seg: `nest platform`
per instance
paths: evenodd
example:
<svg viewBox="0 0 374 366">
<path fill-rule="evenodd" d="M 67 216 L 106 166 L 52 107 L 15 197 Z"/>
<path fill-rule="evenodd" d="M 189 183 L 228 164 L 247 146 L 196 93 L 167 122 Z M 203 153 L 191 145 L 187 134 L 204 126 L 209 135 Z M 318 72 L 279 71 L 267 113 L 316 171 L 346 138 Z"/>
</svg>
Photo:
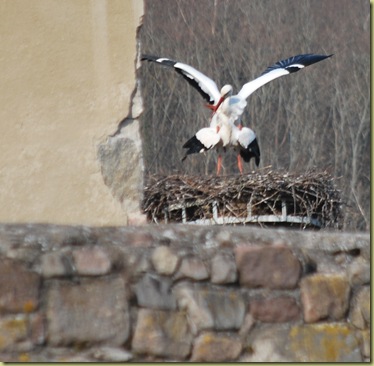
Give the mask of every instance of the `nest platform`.
<svg viewBox="0 0 374 366">
<path fill-rule="evenodd" d="M 251 224 L 292 226 L 296 225 L 317 228 L 331 227 L 338 228 L 341 217 L 341 209 L 342 205 L 340 191 L 336 188 L 333 178 L 326 172 L 309 172 L 302 174 L 293 174 L 270 170 L 257 171 L 246 175 L 224 176 L 192 176 L 188 175 L 148 176 L 144 192 L 143 209 L 150 221 L 156 223 L 177 223 L 211 225 L 224 225 Z"/>
</svg>

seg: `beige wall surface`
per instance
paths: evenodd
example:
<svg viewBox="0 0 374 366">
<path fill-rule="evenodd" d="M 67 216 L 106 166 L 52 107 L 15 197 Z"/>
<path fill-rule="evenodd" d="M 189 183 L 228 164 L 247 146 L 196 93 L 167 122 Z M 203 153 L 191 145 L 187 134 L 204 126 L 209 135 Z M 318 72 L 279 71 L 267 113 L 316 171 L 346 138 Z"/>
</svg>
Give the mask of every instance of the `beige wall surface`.
<svg viewBox="0 0 374 366">
<path fill-rule="evenodd" d="M 0 222 L 47 222 L 67 224 L 113 225 L 126 223 L 126 212 L 104 184 L 96 154 L 98 144 L 116 131 L 118 124 L 128 113 L 130 97 L 135 85 L 136 30 L 143 12 L 143 2 L 138 0 L 0 0 L 0 127 Z"/>
</svg>

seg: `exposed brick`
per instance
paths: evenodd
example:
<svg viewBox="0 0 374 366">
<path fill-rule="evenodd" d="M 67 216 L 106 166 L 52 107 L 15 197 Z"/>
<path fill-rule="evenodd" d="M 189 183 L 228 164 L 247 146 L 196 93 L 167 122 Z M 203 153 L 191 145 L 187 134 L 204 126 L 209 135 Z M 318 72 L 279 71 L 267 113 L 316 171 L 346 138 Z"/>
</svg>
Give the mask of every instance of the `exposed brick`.
<svg viewBox="0 0 374 366">
<path fill-rule="evenodd" d="M 236 335 L 222 334 L 218 334 L 211 332 L 204 332 L 196 338 L 194 344 L 193 351 L 191 359 L 192 362 L 224 362 L 235 361 L 239 356 L 242 350 L 242 346 L 240 338 Z"/>
<path fill-rule="evenodd" d="M 301 315 L 301 311 L 296 301 L 293 297 L 285 296 L 273 298 L 255 299 L 250 299 L 250 312 L 254 318 L 263 322 L 279 323 L 283 322 L 287 322 L 299 320 Z"/>
<path fill-rule="evenodd" d="M 295 361 L 300 362 L 362 362 L 362 357 L 360 351 L 360 337 L 354 329 L 343 323 L 323 323 L 319 324 L 296 325 L 291 328 L 289 334 L 288 347 Z"/>
<path fill-rule="evenodd" d="M 72 344 L 106 342 L 113 345 L 121 345 L 126 341 L 129 335 L 129 319 L 128 306 L 125 294 L 125 287 L 122 278 L 112 278 L 110 279 L 81 280 L 79 284 L 74 284 L 67 282 L 59 281 L 55 281 L 47 291 L 47 322 L 48 344 L 55 346 L 68 345 Z"/>
<path fill-rule="evenodd" d="M 185 314 L 181 312 L 144 309 L 139 309 L 135 331 L 132 342 L 132 348 L 133 352 L 143 354 L 149 354 L 157 356 L 172 357 L 178 359 L 185 359 L 190 352 L 192 340 Z"/>
<path fill-rule="evenodd" d="M 298 260 L 293 254 L 289 248 L 284 246 L 246 246 L 242 245 L 237 247 L 235 250 L 236 261 L 239 273 L 240 282 L 243 286 L 252 287 L 266 287 L 272 289 L 291 289 L 296 287 L 301 271 L 301 266 Z"/>
<path fill-rule="evenodd" d="M 36 273 L 29 270 L 23 265 L 18 262 L 7 259 L 0 259 L 0 312 L 20 313 L 24 312 L 28 313 L 36 310 L 39 305 L 39 298 L 40 276 Z"/>
<path fill-rule="evenodd" d="M 237 281 L 237 270 L 235 260 L 231 255 L 223 253 L 217 253 L 213 258 L 211 264 L 211 282 L 218 284 L 224 284 L 233 283 Z"/>
<path fill-rule="evenodd" d="M 344 317 L 348 309 L 349 304 L 350 288 L 348 281 L 345 275 L 339 274 L 323 274 L 317 273 L 303 278 L 300 285 L 301 293 L 301 299 L 303 307 L 304 320 L 309 323 L 328 318 L 332 320 L 339 320 Z"/>
<path fill-rule="evenodd" d="M 71 253 L 74 259 L 76 274 L 93 276 L 102 275 L 109 273 L 111 269 L 112 265 L 111 260 L 108 254 L 104 249 L 97 246 L 92 247 L 83 247 L 75 250 Z"/>
</svg>

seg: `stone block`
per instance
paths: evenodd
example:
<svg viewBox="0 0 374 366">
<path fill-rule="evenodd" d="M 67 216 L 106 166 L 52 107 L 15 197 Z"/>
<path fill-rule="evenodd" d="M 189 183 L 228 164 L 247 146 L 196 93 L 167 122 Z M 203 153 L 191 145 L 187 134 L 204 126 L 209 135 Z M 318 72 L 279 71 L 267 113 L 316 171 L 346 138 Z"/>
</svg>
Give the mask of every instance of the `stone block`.
<svg viewBox="0 0 374 366">
<path fill-rule="evenodd" d="M 301 316 L 301 311 L 296 301 L 293 297 L 287 296 L 282 296 L 273 298 L 251 299 L 249 305 L 250 312 L 254 319 L 264 322 L 275 323 L 290 322 L 299 320 Z"/>
<path fill-rule="evenodd" d="M 257 326 L 249 335 L 245 347 L 246 350 L 239 360 L 241 362 L 249 362 L 253 363 L 258 362 L 291 362 L 295 361 L 287 354 L 286 346 L 288 342 L 288 328 L 286 324 L 265 324 Z"/>
<path fill-rule="evenodd" d="M 371 337 L 370 330 L 368 329 L 366 330 L 362 330 L 361 333 L 362 342 L 361 347 L 361 352 L 363 356 L 363 357 L 368 358 L 370 357 L 371 349 Z"/>
<path fill-rule="evenodd" d="M 296 362 L 362 362 L 362 358 L 360 350 L 360 337 L 354 329 L 343 323 L 321 323 L 317 324 L 296 325 L 290 328 L 288 347 Z"/>
<path fill-rule="evenodd" d="M 0 313 L 6 312 L 11 313 L 33 312 L 39 307 L 39 299 L 40 277 L 37 273 L 29 270 L 21 263 L 7 259 L 0 259 Z"/>
<path fill-rule="evenodd" d="M 323 274 L 317 273 L 303 278 L 300 284 L 301 302 L 302 300 L 304 319 L 307 323 L 325 319 L 338 320 L 345 318 L 349 305 L 350 287 L 346 276 L 342 274 Z"/>
<path fill-rule="evenodd" d="M 90 247 L 84 247 L 74 250 L 72 254 L 74 260 L 76 273 L 80 275 L 95 276 L 103 275 L 109 273 L 112 267 L 111 259 L 109 255 L 106 250 L 100 247 L 96 246 Z"/>
<path fill-rule="evenodd" d="M 48 278 L 68 276 L 72 276 L 75 272 L 73 262 L 71 257 L 65 253 L 57 252 L 50 252 L 44 254 L 41 258 L 41 272 L 43 277 Z"/>
<path fill-rule="evenodd" d="M 213 258 L 211 264 L 211 282 L 217 284 L 224 284 L 233 283 L 237 281 L 237 270 L 235 260 L 231 255 L 223 253 L 217 253 Z"/>
<path fill-rule="evenodd" d="M 191 347 L 192 340 L 185 314 L 181 312 L 175 311 L 152 310 L 148 309 L 140 309 L 138 313 L 137 321 L 132 343 L 132 351 L 139 354 L 148 354 L 179 359 L 184 359 L 189 355 Z"/>
<path fill-rule="evenodd" d="M 175 254 L 173 252 L 169 247 L 165 246 L 160 246 L 155 249 L 152 254 L 151 260 L 154 267 L 157 272 L 162 275 L 172 275 L 175 271 L 177 267 L 179 260 L 178 256 Z"/>
<path fill-rule="evenodd" d="M 223 290 L 218 291 L 213 289 L 186 285 L 180 285 L 174 289 L 179 308 L 187 311 L 189 323 L 190 323 L 191 331 L 195 334 L 201 330 L 207 329 L 222 330 L 226 330 L 239 329 L 243 323 L 245 312 L 245 305 L 244 300 L 240 292 L 235 290 Z"/>
<path fill-rule="evenodd" d="M 349 265 L 347 270 L 348 274 L 349 281 L 352 287 L 364 285 L 370 283 L 370 262 L 362 257 L 358 257 L 353 260 Z"/>
<path fill-rule="evenodd" d="M 240 339 L 237 335 L 223 334 L 219 334 L 212 332 L 204 332 L 197 337 L 194 343 L 191 361 L 194 362 L 226 362 L 235 361 L 239 356 L 242 350 L 242 344 Z"/>
<path fill-rule="evenodd" d="M 187 257 L 183 258 L 177 274 L 175 275 L 175 279 L 187 278 L 198 281 L 205 280 L 209 278 L 209 273 L 205 264 L 200 258 L 196 257 Z"/>
<path fill-rule="evenodd" d="M 301 266 L 299 261 L 293 254 L 289 248 L 284 246 L 246 246 L 242 245 L 235 248 L 235 254 L 237 266 L 239 273 L 239 278 L 241 285 L 248 287 L 264 287 L 272 289 L 292 289 L 296 287 L 301 273 Z"/>
<path fill-rule="evenodd" d="M 107 279 L 81 280 L 79 284 L 73 284 L 69 282 L 56 281 L 47 289 L 46 303 L 46 307 L 48 343 L 53 346 L 59 346 L 75 344 L 86 344 L 102 342 L 112 345 L 121 345 L 129 338 L 129 314 L 124 282 L 121 278 L 111 278 Z"/>
<path fill-rule="evenodd" d="M 11 315 L 0 317 L 0 352 L 5 350 L 10 351 L 17 351 L 19 343 L 25 341 L 28 335 L 28 322 L 25 314 L 20 315 Z"/>
<path fill-rule="evenodd" d="M 141 279 L 135 286 L 135 292 L 137 299 L 138 305 L 142 307 L 152 308 L 157 309 L 165 309 L 174 310 L 176 307 L 176 300 L 174 296 L 171 292 L 172 283 L 171 279 L 166 277 L 162 278 L 158 276 L 149 274 L 145 274 Z"/>
<path fill-rule="evenodd" d="M 350 322 L 356 327 L 360 329 L 364 329 L 369 327 L 371 318 L 370 313 L 370 286 L 362 286 L 353 297 L 351 303 L 351 308 L 350 312 L 349 317 Z"/>
<path fill-rule="evenodd" d="M 95 349 L 92 353 L 92 357 L 101 362 L 126 362 L 132 359 L 133 355 L 128 351 L 122 348 L 116 347 L 103 346 L 101 347 L 95 348 Z"/>
</svg>

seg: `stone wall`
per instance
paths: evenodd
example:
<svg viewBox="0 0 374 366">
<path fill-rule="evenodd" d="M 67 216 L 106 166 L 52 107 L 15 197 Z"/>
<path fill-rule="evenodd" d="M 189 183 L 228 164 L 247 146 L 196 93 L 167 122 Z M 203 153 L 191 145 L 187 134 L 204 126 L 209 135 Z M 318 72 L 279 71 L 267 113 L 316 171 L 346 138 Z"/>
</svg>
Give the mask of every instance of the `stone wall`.
<svg viewBox="0 0 374 366">
<path fill-rule="evenodd" d="M 35 225 L 0 225 L 0 360 L 5 361 L 215 361 L 329 361 L 350 362 L 368 360 L 370 353 L 370 251 L 369 234 L 261 229 L 257 227 L 207 227 L 184 225 L 127 227 L 102 227 Z"/>
</svg>

